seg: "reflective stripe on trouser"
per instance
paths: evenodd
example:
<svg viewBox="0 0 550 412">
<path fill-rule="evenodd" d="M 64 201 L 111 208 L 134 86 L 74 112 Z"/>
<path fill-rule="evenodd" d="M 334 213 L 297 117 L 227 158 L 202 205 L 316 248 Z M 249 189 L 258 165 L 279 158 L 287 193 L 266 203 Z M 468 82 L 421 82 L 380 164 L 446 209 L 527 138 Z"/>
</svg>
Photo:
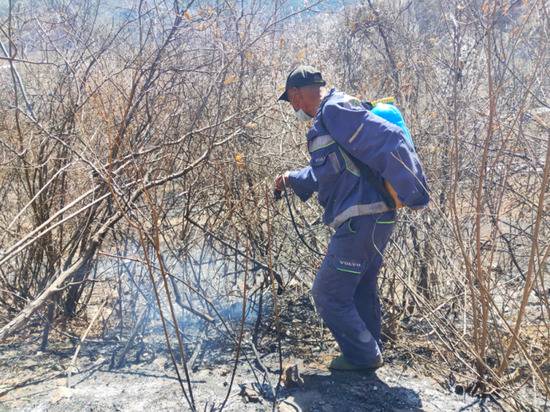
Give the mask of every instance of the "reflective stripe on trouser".
<svg viewBox="0 0 550 412">
<path fill-rule="evenodd" d="M 317 274 L 312 291 L 317 310 L 338 343 L 343 354 L 350 362 L 360 365 L 371 365 L 381 352 L 380 345 L 381 313 L 377 290 L 377 276 L 383 260 L 382 255 L 394 227 L 395 211 L 390 211 L 383 214 L 355 217 L 343 223 L 335 232 L 330 242 L 327 254 Z"/>
</svg>

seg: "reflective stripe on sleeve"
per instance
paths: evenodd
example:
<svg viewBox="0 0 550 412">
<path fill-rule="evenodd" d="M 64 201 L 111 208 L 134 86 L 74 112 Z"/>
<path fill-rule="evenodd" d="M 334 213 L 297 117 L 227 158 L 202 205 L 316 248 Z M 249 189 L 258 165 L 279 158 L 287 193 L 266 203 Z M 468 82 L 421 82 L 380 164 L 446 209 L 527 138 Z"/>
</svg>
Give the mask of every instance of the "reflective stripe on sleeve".
<svg viewBox="0 0 550 412">
<path fill-rule="evenodd" d="M 352 143 L 354 141 L 361 131 L 363 129 L 364 125 L 362 122 L 360 125 L 352 135 L 348 141 L 350 143 Z"/>
</svg>

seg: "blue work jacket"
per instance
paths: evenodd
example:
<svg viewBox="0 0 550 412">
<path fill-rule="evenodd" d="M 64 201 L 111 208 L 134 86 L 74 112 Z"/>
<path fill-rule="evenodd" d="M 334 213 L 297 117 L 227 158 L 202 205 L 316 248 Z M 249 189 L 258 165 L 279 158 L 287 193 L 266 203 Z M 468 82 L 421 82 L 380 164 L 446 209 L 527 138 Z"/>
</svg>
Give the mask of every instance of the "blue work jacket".
<svg viewBox="0 0 550 412">
<path fill-rule="evenodd" d="M 311 156 L 310 165 L 301 169 L 290 172 L 288 183 L 303 202 L 310 198 L 314 192 L 318 192 L 318 201 L 324 209 L 323 222 L 329 226 L 337 227 L 351 217 L 388 212 L 389 208 L 380 193 L 360 170 L 362 163 L 391 184 L 403 204 L 414 209 L 425 207 L 429 201 L 428 189 L 422 167 L 414 148 L 407 140 L 404 131 L 398 126 L 376 115 L 365 108 L 358 99 L 333 89 L 321 101 L 319 109 L 307 134 L 308 150 Z"/>
</svg>

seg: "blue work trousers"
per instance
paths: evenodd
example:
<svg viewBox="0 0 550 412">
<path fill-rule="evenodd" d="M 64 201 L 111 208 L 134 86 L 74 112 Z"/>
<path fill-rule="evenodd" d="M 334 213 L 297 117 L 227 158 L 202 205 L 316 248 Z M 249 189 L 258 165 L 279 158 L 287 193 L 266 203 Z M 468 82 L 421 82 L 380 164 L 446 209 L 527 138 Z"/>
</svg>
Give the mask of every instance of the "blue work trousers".
<svg viewBox="0 0 550 412">
<path fill-rule="evenodd" d="M 389 240 L 395 224 L 395 210 L 381 214 L 353 217 L 339 226 L 330 241 L 327 254 L 316 276 L 312 290 L 312 294 L 319 314 L 332 333 L 346 359 L 356 365 L 372 365 L 381 354 L 381 310 L 377 287 L 377 277 L 383 261 L 383 252 Z"/>
</svg>

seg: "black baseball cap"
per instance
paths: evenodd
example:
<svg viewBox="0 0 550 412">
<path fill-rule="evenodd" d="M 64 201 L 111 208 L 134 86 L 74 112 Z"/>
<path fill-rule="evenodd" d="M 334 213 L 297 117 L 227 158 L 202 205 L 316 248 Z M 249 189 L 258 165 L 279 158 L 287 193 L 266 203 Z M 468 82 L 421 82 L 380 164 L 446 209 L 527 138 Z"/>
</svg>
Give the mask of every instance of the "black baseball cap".
<svg viewBox="0 0 550 412">
<path fill-rule="evenodd" d="M 327 84 L 322 77 L 321 72 L 317 69 L 311 66 L 304 65 L 300 65 L 293 69 L 288 76 L 286 81 L 285 92 L 280 96 L 278 100 L 289 101 L 287 92 L 289 88 L 296 87 L 302 87 L 310 85 L 318 85 L 323 86 Z"/>
</svg>

